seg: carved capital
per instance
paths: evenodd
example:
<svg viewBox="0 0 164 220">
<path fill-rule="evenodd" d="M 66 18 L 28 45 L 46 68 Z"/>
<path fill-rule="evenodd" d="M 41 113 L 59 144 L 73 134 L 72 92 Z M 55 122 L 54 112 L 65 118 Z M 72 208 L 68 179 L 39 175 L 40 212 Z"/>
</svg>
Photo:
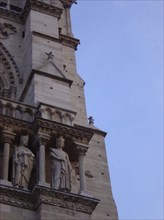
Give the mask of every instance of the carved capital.
<svg viewBox="0 0 164 220">
<path fill-rule="evenodd" d="M 44 145 L 44 147 L 47 143 L 50 137 L 48 137 L 50 136 L 42 133 L 38 133 L 37 138 L 39 145 Z"/>
<path fill-rule="evenodd" d="M 85 156 L 88 149 L 88 146 L 75 143 L 76 145 L 76 146 L 79 156 Z"/>
<path fill-rule="evenodd" d="M 3 142 L 4 144 L 7 143 L 11 144 L 14 139 L 15 135 L 15 134 L 7 131 L 3 131 Z"/>
<path fill-rule="evenodd" d="M 44 145 L 45 146 L 46 145 L 48 140 L 43 137 L 39 137 L 38 139 L 39 145 Z"/>
</svg>

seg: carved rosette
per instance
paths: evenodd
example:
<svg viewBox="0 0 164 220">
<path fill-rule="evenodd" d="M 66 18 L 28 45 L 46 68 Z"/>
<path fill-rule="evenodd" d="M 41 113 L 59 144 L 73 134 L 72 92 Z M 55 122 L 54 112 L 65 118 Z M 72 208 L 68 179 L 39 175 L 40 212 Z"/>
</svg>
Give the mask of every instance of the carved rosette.
<svg viewBox="0 0 164 220">
<path fill-rule="evenodd" d="M 13 35 L 16 34 L 17 31 L 15 27 L 12 25 L 8 23 L 0 23 L 0 39 L 7 39 Z"/>
</svg>

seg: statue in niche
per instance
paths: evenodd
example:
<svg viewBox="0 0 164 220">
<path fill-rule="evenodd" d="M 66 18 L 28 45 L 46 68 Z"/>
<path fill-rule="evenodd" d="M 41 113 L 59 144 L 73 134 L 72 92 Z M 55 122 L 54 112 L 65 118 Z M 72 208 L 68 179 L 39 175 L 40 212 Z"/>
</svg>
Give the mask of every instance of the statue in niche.
<svg viewBox="0 0 164 220">
<path fill-rule="evenodd" d="M 51 185 L 53 189 L 57 189 L 70 192 L 71 190 L 71 173 L 72 167 L 67 153 L 64 151 L 63 150 L 65 140 L 64 139 L 61 135 L 59 138 L 56 138 L 56 148 L 50 148 L 51 166 L 52 173 L 51 178 Z"/>
<path fill-rule="evenodd" d="M 19 147 L 18 145 L 15 149 L 15 150 L 13 158 L 13 174 L 12 172 L 13 179 L 13 183 L 14 187 L 19 188 L 28 189 L 29 182 L 30 180 L 31 174 L 34 164 L 34 159 L 35 157 L 31 150 L 28 147 L 28 143 L 29 137 L 30 136 L 26 135 L 27 136 L 21 135 Z"/>
</svg>

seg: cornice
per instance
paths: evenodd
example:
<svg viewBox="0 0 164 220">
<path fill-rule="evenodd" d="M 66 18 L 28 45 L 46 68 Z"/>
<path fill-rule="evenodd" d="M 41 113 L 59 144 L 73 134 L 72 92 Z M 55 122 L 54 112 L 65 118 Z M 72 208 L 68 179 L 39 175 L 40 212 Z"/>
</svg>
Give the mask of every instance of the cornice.
<svg viewBox="0 0 164 220">
<path fill-rule="evenodd" d="M 50 189 L 51 188 L 36 186 L 33 191 L 33 194 L 36 199 L 36 207 L 39 207 L 40 204 L 43 203 L 64 208 L 71 209 L 75 211 L 82 212 L 90 214 L 93 212 L 99 202 L 99 200 L 94 198 L 87 197 L 71 193 L 64 192 Z"/>
<path fill-rule="evenodd" d="M 53 5 L 47 4 L 41 1 L 32 0 L 30 1 L 31 3 L 31 8 L 34 10 L 45 13 L 46 14 L 50 15 L 59 19 L 60 19 L 63 9 L 57 7 Z"/>
<path fill-rule="evenodd" d="M 79 212 L 90 214 L 93 212 L 99 202 L 99 200 L 94 198 L 87 197 L 71 193 L 61 192 L 63 191 L 52 190 L 51 188 L 39 186 L 35 186 L 35 187 L 32 192 L 25 190 L 16 189 L 11 187 L 3 186 L 5 185 L 0 185 L 0 203 L 7 204 L 14 206 L 21 207 L 33 210 L 37 210 L 40 206 L 42 204 L 46 204 L 72 210 Z"/>
<path fill-rule="evenodd" d="M 26 20 L 31 9 L 35 10 L 36 11 L 42 12 L 49 15 L 58 18 L 56 19 L 60 19 L 61 15 L 63 11 L 64 10 L 53 5 L 47 4 L 43 2 L 34 0 L 28 0 L 22 12 L 20 13 L 19 13 L 15 11 L 5 9 L 7 8 L 0 7 L 0 17 L 17 22 L 18 23 L 25 23 Z"/>
<path fill-rule="evenodd" d="M 85 130 L 85 129 L 89 130 L 94 133 L 96 133 L 103 136 L 104 138 L 107 134 L 108 133 L 99 129 L 94 126 L 95 127 L 84 127 L 80 125 L 75 124 L 74 126 L 78 129 L 80 129 Z"/>
<path fill-rule="evenodd" d="M 53 134 L 61 134 L 72 139 L 75 142 L 81 143 L 82 144 L 87 145 L 91 139 L 94 133 L 92 129 L 88 128 L 73 126 L 60 123 L 46 119 L 42 118 L 41 119 L 39 114 L 37 114 L 38 110 L 34 109 L 34 121 L 29 122 L 22 119 L 14 118 L 16 117 L 0 114 L 0 120 L 1 128 L 11 132 L 14 133 L 19 130 L 26 130 L 30 133 L 34 135 L 34 132 L 39 132 L 44 134 L 48 137 L 49 137 Z"/>
<path fill-rule="evenodd" d="M 19 119 L 4 115 L 0 115 L 0 122 L 1 126 L 0 127 L 4 129 L 6 131 L 14 133 L 19 130 L 26 130 L 31 133 L 33 129 L 32 125 L 33 124 Z"/>
<path fill-rule="evenodd" d="M 62 124 L 45 119 L 41 118 L 36 118 L 36 120 L 34 122 L 34 127 L 38 129 L 41 133 L 45 133 L 49 135 L 53 134 L 54 133 L 60 133 L 60 134 L 71 138 L 73 141 L 85 144 L 88 144 L 91 139 L 93 135 L 93 134 L 92 130 L 86 128 L 85 130 L 83 129 L 78 128 L 78 130 L 76 127 Z"/>
<path fill-rule="evenodd" d="M 80 40 L 66 35 L 60 34 L 59 37 L 60 40 L 63 45 L 70 47 L 76 50 L 77 50 L 77 46 L 80 44 Z"/>
<path fill-rule="evenodd" d="M 7 204 L 14 206 L 30 209 L 34 209 L 33 198 L 31 195 L 32 194 L 28 191 L 23 190 L 15 189 L 14 188 L 1 185 L 0 186 L 0 203 Z"/>
<path fill-rule="evenodd" d="M 50 40 L 55 42 L 60 43 L 65 46 L 67 46 L 73 48 L 75 50 L 77 50 L 78 45 L 80 44 L 80 40 L 66 35 L 64 35 L 60 33 L 59 35 L 59 39 L 54 37 L 50 36 L 40 33 L 39 33 L 35 31 L 33 31 L 33 35 L 39 37 Z"/>
</svg>

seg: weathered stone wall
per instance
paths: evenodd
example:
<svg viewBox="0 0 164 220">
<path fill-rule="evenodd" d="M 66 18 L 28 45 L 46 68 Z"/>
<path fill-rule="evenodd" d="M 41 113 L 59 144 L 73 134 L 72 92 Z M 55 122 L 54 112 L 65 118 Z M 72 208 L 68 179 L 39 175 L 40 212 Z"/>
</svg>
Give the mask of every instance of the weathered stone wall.
<svg viewBox="0 0 164 220">
<path fill-rule="evenodd" d="M 14 207 L 16 206 L 11 206 L 7 204 L 0 204 L 0 220 L 23 220 L 21 219 L 26 220 L 37 220 L 36 213 L 35 211 L 29 210 L 24 208 Z"/>
<path fill-rule="evenodd" d="M 106 155 L 106 151 L 105 147 L 104 138 L 102 134 L 95 133 L 95 134 L 90 142 L 90 144 L 89 149 L 85 158 L 85 170 L 87 173 L 86 178 L 87 188 L 89 193 L 94 197 L 100 199 L 100 202 L 95 210 L 92 215 L 92 219 L 95 220 L 103 219 L 103 220 L 107 219 L 114 220 L 118 218 L 117 214 L 117 210 L 115 204 L 112 193 L 111 184 L 109 174 L 108 164 Z M 90 175 L 87 174 L 88 172 Z"/>
<path fill-rule="evenodd" d="M 47 219 L 51 220 L 55 219 L 56 220 L 76 220 L 80 219 L 83 220 L 83 219 L 87 220 L 91 219 L 89 215 L 84 213 L 82 213 L 72 210 L 62 208 L 48 205 L 46 204 L 40 204 L 42 205 L 38 208 L 37 215 L 37 220 L 47 220 Z"/>
</svg>

